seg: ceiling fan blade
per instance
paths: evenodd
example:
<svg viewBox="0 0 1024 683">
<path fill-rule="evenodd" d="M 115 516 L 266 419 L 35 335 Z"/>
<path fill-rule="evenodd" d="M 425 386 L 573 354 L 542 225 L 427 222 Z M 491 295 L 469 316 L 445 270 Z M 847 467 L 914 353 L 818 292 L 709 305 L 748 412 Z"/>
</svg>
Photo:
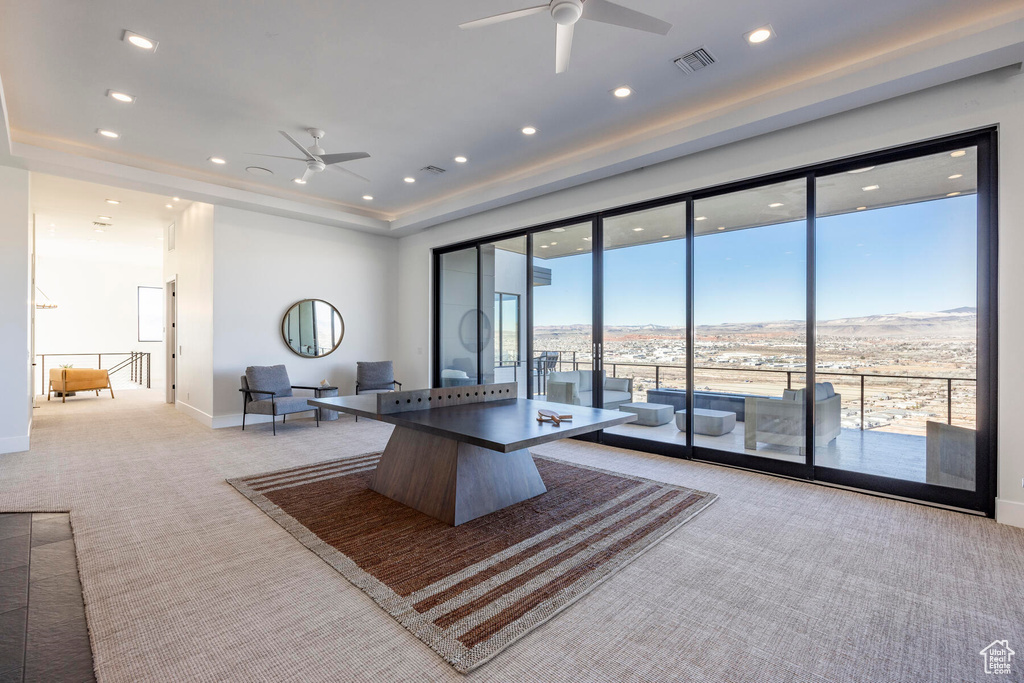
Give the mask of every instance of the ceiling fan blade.
<svg viewBox="0 0 1024 683">
<path fill-rule="evenodd" d="M 301 179 L 304 183 L 310 179 L 313 175 L 317 172 L 312 169 L 307 167 L 306 171 L 302 175 Z"/>
<path fill-rule="evenodd" d="M 341 166 L 334 165 L 327 167 L 334 170 L 347 174 L 356 178 L 369 184 L 370 180 L 347 169 Z"/>
<path fill-rule="evenodd" d="M 246 153 L 252 155 L 283 159 L 305 162 L 307 159 L 295 157 L 290 157 L 278 155 L 273 155 L 257 153 Z"/>
<path fill-rule="evenodd" d="M 506 21 L 546 11 L 550 8 L 548 4 L 513 11 L 463 23 L 458 26 L 462 29 L 476 28 Z"/>
<path fill-rule="evenodd" d="M 305 156 L 304 160 L 315 159 L 315 157 L 309 153 L 309 151 L 304 147 L 299 142 L 286 132 L 282 130 L 278 132 L 283 136 L 304 154 Z"/>
<path fill-rule="evenodd" d="M 347 153 L 325 154 L 320 157 L 323 162 L 328 165 L 348 161 L 370 157 L 369 153 L 361 152 L 351 152 Z"/>
<path fill-rule="evenodd" d="M 574 27 L 572 24 L 566 25 L 556 24 L 556 41 L 555 68 L 556 74 L 563 73 L 567 70 L 570 56 Z"/>
<path fill-rule="evenodd" d="M 664 35 L 668 33 L 672 26 L 671 24 L 646 14 L 630 9 L 606 0 L 584 0 L 582 18 L 600 22 L 639 30 Z"/>
</svg>

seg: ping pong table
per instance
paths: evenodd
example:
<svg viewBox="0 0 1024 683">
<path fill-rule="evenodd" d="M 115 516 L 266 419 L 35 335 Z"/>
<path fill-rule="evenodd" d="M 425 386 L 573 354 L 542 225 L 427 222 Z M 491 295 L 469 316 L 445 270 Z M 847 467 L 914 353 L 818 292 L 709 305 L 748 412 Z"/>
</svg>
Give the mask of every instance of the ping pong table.
<svg viewBox="0 0 1024 683">
<path fill-rule="evenodd" d="M 636 420 L 636 414 L 518 398 L 516 382 L 372 394 L 308 400 L 312 406 L 377 420 L 396 426 L 372 478 L 372 490 L 451 525 L 460 524 L 546 492 L 546 488 L 527 448 Z M 559 425 L 537 422 L 538 409 L 549 409 L 573 417 Z"/>
</svg>

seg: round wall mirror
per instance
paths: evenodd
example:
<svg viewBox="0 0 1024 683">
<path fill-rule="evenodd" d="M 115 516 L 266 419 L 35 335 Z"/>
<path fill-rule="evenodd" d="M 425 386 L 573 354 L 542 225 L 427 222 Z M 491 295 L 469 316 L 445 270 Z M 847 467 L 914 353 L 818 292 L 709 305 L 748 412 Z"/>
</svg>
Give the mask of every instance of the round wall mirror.
<svg viewBox="0 0 1024 683">
<path fill-rule="evenodd" d="M 338 310 L 328 302 L 317 299 L 307 299 L 296 303 L 289 308 L 282 321 L 282 336 L 287 346 L 299 356 L 310 358 L 326 356 L 333 352 L 340 344 L 344 335 L 344 321 Z"/>
</svg>

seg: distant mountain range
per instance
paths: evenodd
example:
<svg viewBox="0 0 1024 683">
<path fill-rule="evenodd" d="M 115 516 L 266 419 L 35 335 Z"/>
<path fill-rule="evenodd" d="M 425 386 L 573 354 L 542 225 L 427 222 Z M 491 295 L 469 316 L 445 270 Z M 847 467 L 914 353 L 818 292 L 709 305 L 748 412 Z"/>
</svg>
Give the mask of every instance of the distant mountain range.
<svg viewBox="0 0 1024 683">
<path fill-rule="evenodd" d="M 818 336 L 836 336 L 862 338 L 881 337 L 964 337 L 973 338 L 977 332 L 977 309 L 973 307 L 961 307 L 953 309 L 935 312 L 906 312 L 837 319 L 818 322 Z M 749 335 L 784 336 L 802 333 L 806 327 L 803 321 L 788 320 L 759 323 L 727 323 L 697 326 L 696 331 L 699 336 L 733 335 L 738 334 Z M 619 339 L 633 337 L 681 336 L 685 330 L 676 327 L 652 325 L 608 326 L 605 331 L 608 336 Z M 564 326 L 537 326 L 537 332 L 550 335 L 577 334 L 589 334 L 589 327 L 585 325 L 568 325 Z"/>
</svg>

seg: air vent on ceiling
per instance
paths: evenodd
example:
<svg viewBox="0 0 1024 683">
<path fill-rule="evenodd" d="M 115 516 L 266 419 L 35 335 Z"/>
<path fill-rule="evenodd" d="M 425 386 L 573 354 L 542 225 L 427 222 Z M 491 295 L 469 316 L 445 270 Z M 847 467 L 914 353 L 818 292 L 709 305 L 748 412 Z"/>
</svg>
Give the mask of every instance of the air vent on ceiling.
<svg viewBox="0 0 1024 683">
<path fill-rule="evenodd" d="M 429 172 L 435 174 L 442 174 L 446 172 L 446 169 L 431 165 L 426 166 L 419 170 Z"/>
<path fill-rule="evenodd" d="M 692 73 L 713 64 L 717 61 L 713 55 L 708 51 L 706 47 L 702 46 L 694 50 L 675 59 L 674 64 L 686 73 Z"/>
<path fill-rule="evenodd" d="M 103 222 L 93 221 L 93 225 L 99 227 L 111 227 L 112 224 L 110 223 Z"/>
</svg>

